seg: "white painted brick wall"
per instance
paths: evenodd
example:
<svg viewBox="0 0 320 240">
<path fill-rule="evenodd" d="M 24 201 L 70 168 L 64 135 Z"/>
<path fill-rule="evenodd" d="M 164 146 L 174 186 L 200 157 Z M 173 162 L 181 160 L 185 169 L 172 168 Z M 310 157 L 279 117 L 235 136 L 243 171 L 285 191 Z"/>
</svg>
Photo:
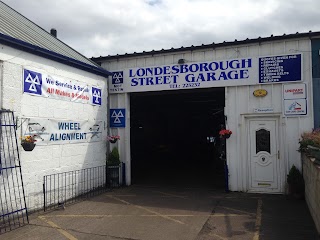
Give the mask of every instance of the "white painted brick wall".
<svg viewBox="0 0 320 240">
<path fill-rule="evenodd" d="M 106 125 L 107 117 L 107 88 L 106 79 L 100 76 L 77 69 L 46 59 L 30 54 L 19 51 L 4 45 L 0 45 L 2 49 L 0 56 L 3 66 L 1 79 L 2 83 L 2 108 L 14 111 L 16 117 L 18 117 L 19 123 L 25 118 L 30 118 L 34 117 L 39 118 L 69 120 L 103 120 L 102 126 Z M 66 144 L 60 145 L 36 146 L 32 152 L 25 152 L 19 144 L 20 157 L 26 196 L 28 210 L 40 209 L 43 205 L 43 194 L 42 190 L 43 176 L 46 175 L 96 166 L 105 165 L 106 139 L 107 130 L 103 129 L 102 137 L 103 141 L 92 143 Z M 102 88 L 102 106 L 93 106 L 88 104 L 76 103 L 22 94 L 23 78 L 23 68 L 25 68 L 52 75 L 59 76 L 64 79 L 75 80 L 98 86 Z M 19 138 L 21 134 L 21 127 L 17 131 Z"/>
</svg>

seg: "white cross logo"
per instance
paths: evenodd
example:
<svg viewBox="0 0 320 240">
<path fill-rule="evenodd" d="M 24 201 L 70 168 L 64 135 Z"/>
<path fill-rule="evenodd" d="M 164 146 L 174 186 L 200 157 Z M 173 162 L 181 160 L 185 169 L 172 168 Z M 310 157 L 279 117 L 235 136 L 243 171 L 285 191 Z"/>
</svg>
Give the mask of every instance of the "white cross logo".
<svg viewBox="0 0 320 240">
<path fill-rule="evenodd" d="M 121 123 L 120 117 L 124 117 L 123 113 L 121 112 L 123 111 L 119 111 L 117 115 L 116 111 L 113 111 L 112 115 L 110 116 L 113 118 L 115 118 L 114 123 Z"/>
<path fill-rule="evenodd" d="M 115 79 L 114 83 L 121 83 L 121 81 L 122 83 L 121 78 L 123 78 L 123 76 L 121 72 L 117 73 L 119 74 L 116 73 L 113 75 L 114 81 Z"/>
<path fill-rule="evenodd" d="M 99 100 L 101 97 L 101 92 L 96 90 L 94 90 L 93 96 L 95 100 L 93 101 L 98 104 L 100 103 Z"/>
<path fill-rule="evenodd" d="M 32 78 L 31 74 L 30 76 L 30 72 L 25 80 L 25 82 L 30 83 L 29 90 L 29 91 L 36 92 L 37 92 L 36 84 L 37 85 L 41 85 L 40 82 L 38 75 L 35 76 L 35 78 Z"/>
</svg>

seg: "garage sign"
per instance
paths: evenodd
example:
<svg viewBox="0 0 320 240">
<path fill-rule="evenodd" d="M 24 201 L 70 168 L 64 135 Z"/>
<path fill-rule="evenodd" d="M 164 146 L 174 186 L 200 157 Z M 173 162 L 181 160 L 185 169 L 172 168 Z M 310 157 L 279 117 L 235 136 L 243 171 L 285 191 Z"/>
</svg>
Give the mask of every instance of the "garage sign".
<svg viewBox="0 0 320 240">
<path fill-rule="evenodd" d="M 307 115 L 307 101 L 306 84 L 302 83 L 300 84 L 284 84 L 283 87 L 283 94 L 284 114 L 286 116 L 303 115 Z"/>
<path fill-rule="evenodd" d="M 36 140 L 37 140 L 36 144 L 39 145 L 57 144 L 74 143 L 96 142 L 102 140 L 101 136 L 102 132 L 101 121 L 94 122 L 94 121 L 65 120 L 50 119 L 32 118 L 28 118 L 23 121 L 22 128 L 23 136 L 34 135 Z"/>
<path fill-rule="evenodd" d="M 283 85 L 284 90 L 283 88 L 284 99 L 295 99 L 306 98 L 306 84 L 285 84 L 287 85 Z"/>
<path fill-rule="evenodd" d="M 306 99 L 293 99 L 291 100 L 284 100 L 284 115 L 306 115 L 307 113 L 307 103 Z"/>
<path fill-rule="evenodd" d="M 110 109 L 110 120 L 109 118 L 110 123 L 110 127 L 113 128 L 124 128 L 126 126 L 125 121 L 125 109 L 121 108 L 123 109 Z"/>
<path fill-rule="evenodd" d="M 101 106 L 102 100 L 102 89 L 96 86 L 91 86 L 85 83 L 73 80 L 67 80 L 60 77 L 49 75 L 42 73 L 25 69 L 23 71 L 23 93 L 38 96 L 57 99 L 66 101 L 77 102 L 94 105 Z"/>
<path fill-rule="evenodd" d="M 302 81 L 302 54 L 292 54 L 290 55 L 260 57 L 252 57 L 222 60 L 217 60 L 205 62 L 193 62 L 180 64 L 146 67 L 128 68 L 121 71 L 114 72 L 109 86 L 110 93 L 156 91 L 201 88 L 220 87 L 231 86 L 264 84 Z"/>
</svg>

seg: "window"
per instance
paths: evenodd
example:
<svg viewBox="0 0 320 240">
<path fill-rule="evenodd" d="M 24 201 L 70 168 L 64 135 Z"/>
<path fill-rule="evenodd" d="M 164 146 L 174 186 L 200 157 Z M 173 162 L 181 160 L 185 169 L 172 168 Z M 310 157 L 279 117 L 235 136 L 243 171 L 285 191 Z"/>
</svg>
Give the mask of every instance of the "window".
<svg viewBox="0 0 320 240">
<path fill-rule="evenodd" d="M 256 153 L 258 153 L 262 151 L 265 151 L 271 154 L 270 145 L 270 131 L 263 129 L 259 129 L 261 130 L 256 131 Z"/>
</svg>

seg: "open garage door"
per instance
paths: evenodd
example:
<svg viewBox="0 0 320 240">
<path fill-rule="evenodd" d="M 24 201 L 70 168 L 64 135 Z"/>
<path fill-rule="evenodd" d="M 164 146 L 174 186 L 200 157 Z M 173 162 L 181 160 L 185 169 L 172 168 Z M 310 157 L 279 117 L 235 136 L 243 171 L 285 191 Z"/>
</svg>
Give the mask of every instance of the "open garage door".
<svg viewBox="0 0 320 240">
<path fill-rule="evenodd" d="M 206 185 L 224 188 L 224 164 L 222 159 L 220 159 L 221 146 L 219 136 L 219 131 L 221 126 L 224 122 L 225 93 L 224 88 L 212 88 L 210 89 L 152 92 L 131 94 L 131 123 L 132 183 L 147 184 L 183 185 L 187 186 L 196 187 Z"/>
</svg>

